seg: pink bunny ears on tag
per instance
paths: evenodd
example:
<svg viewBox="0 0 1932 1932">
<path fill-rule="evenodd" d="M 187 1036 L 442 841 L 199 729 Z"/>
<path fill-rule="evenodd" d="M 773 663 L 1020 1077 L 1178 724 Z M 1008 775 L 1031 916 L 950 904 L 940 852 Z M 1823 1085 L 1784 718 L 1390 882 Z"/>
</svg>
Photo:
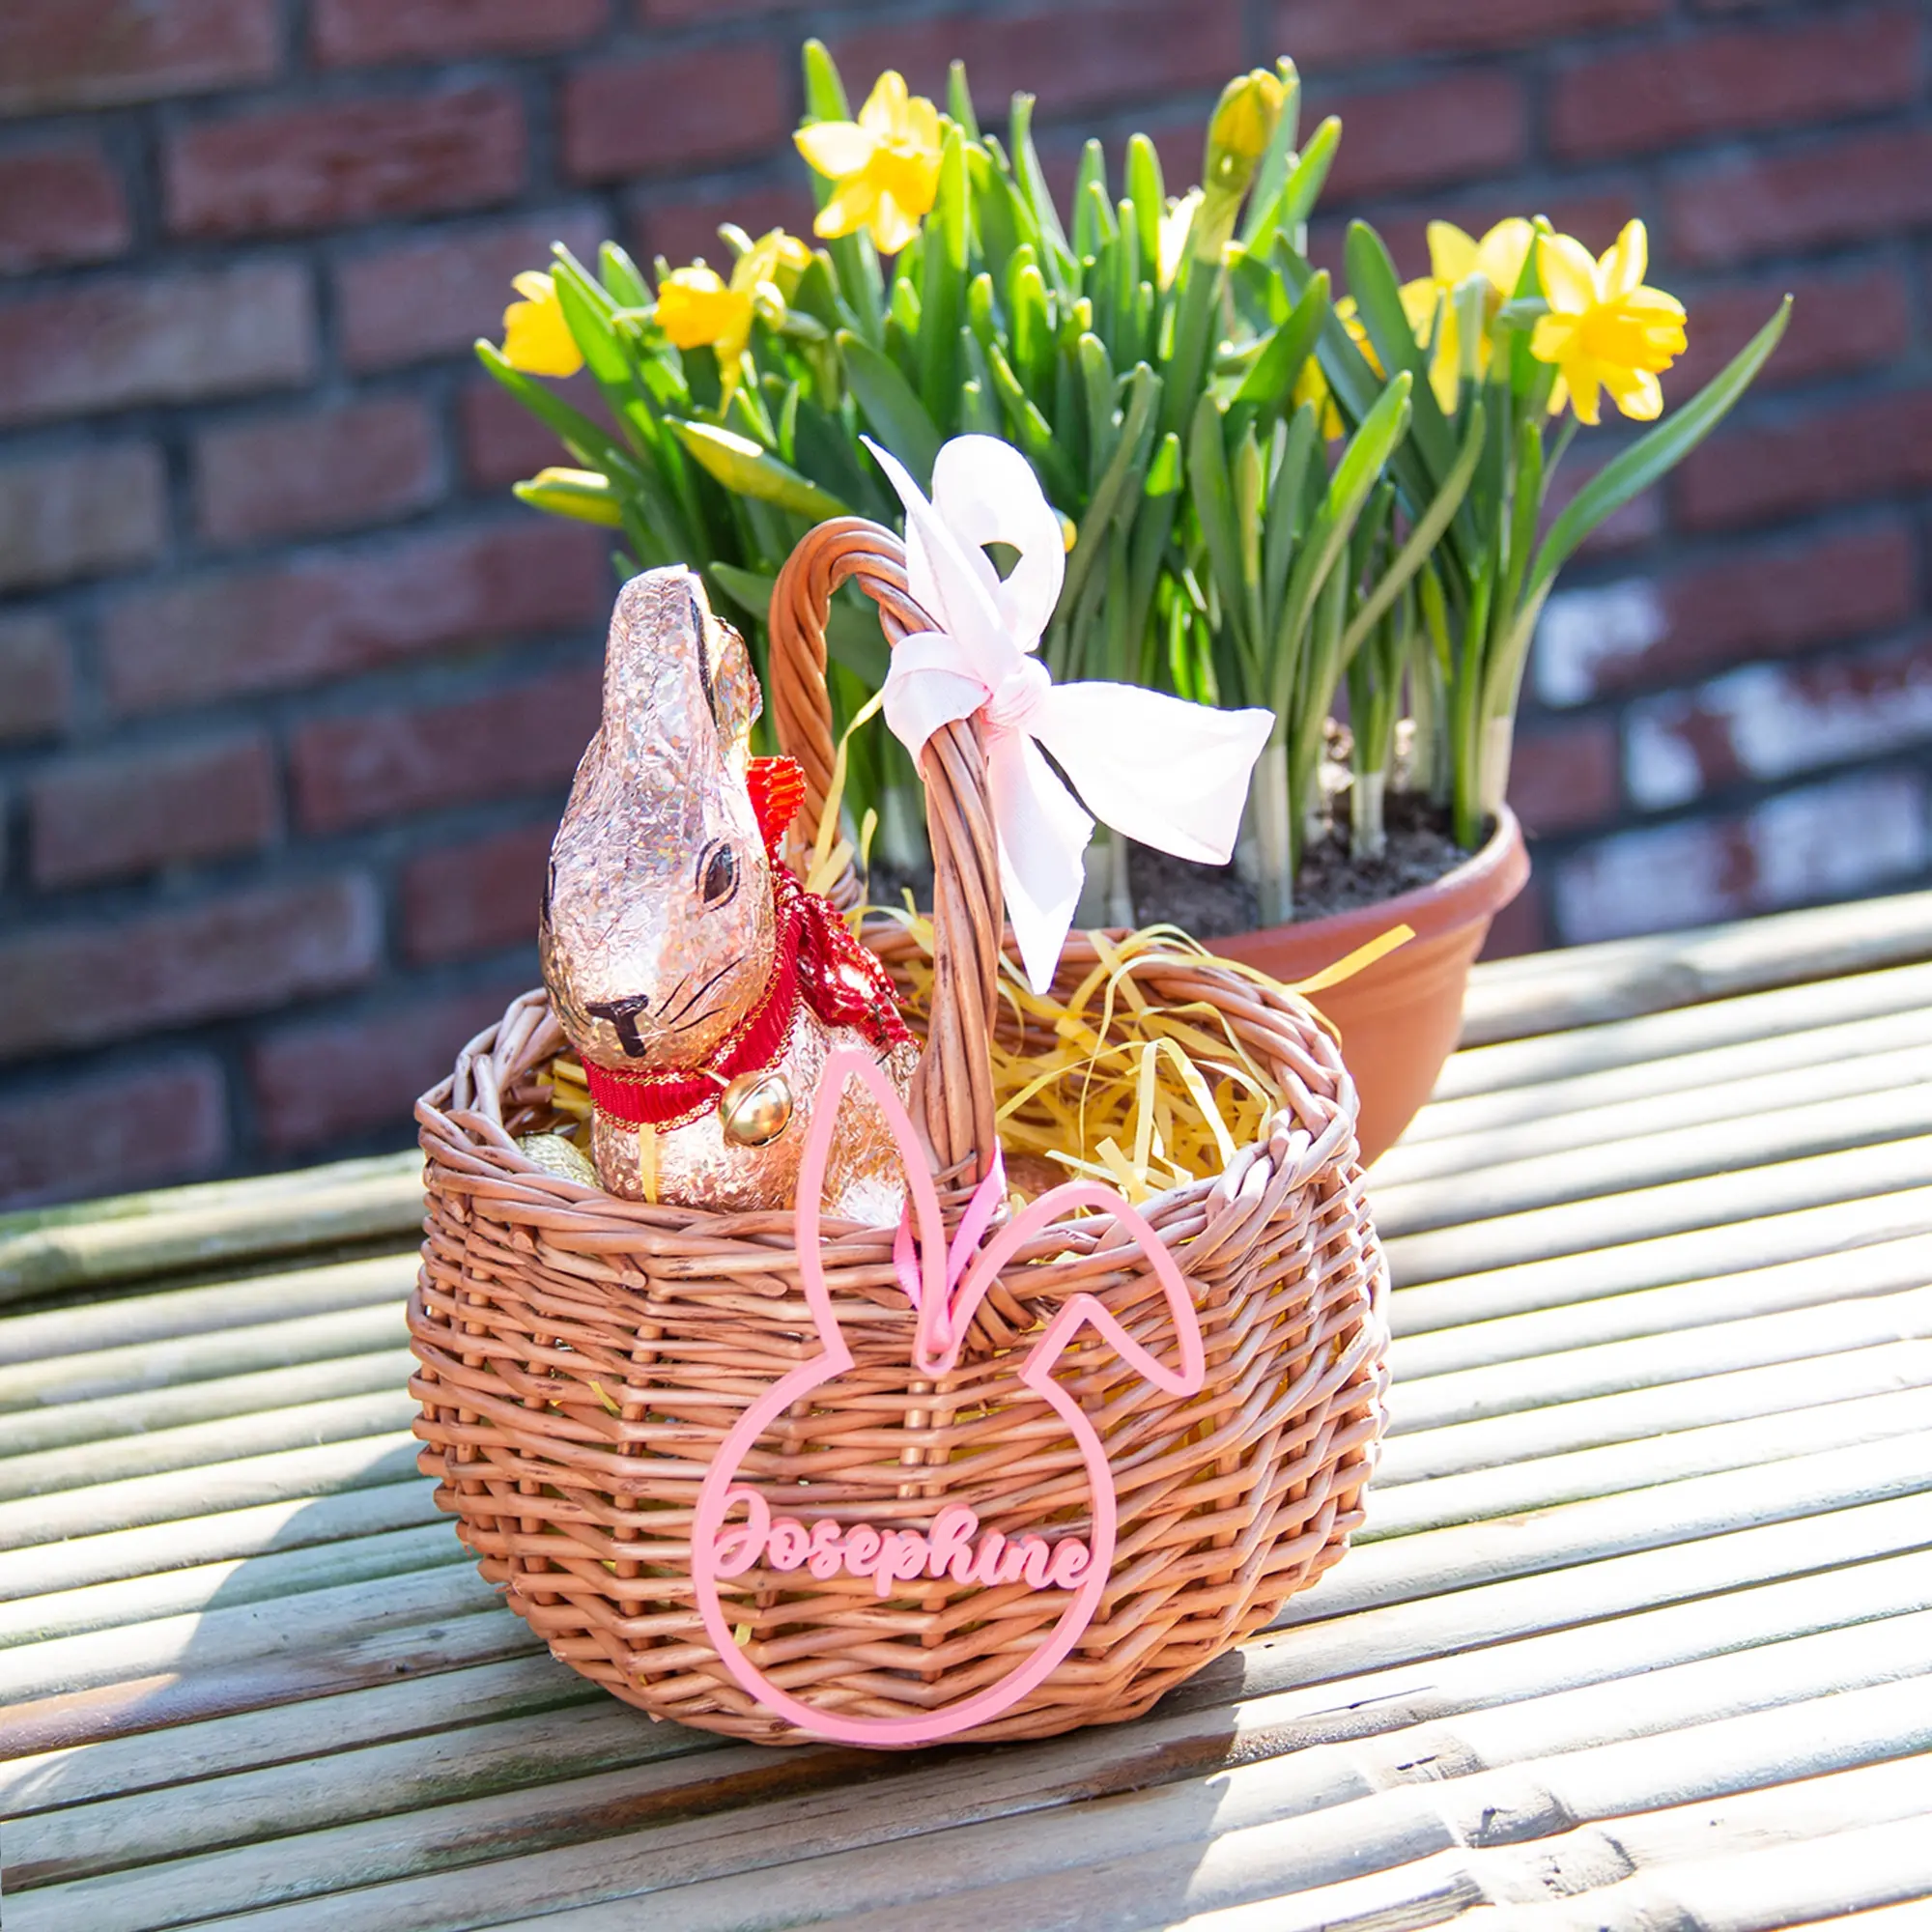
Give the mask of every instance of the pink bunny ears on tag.
<svg viewBox="0 0 1932 1932">
<path fill-rule="evenodd" d="M 826 1301 L 820 1327 L 831 1312 L 819 1256 L 819 1196 L 837 1111 L 847 1078 L 857 1078 L 885 1113 L 901 1151 L 908 1183 L 907 1208 L 895 1239 L 895 1263 L 901 1286 L 919 1313 L 912 1359 L 923 1374 L 937 1376 L 952 1372 L 974 1314 L 1009 1261 L 1034 1235 L 1074 1207 L 1104 1210 L 1137 1239 L 1166 1295 L 1180 1343 L 1181 1366 L 1177 1374 L 1132 1341 L 1094 1296 L 1075 1295 L 1063 1307 L 1036 1346 L 1021 1378 L 1035 1387 L 1043 1381 L 1080 1321 L 1091 1321 L 1136 1371 L 1171 1395 L 1193 1394 L 1203 1385 L 1204 1364 L 1199 1323 L 1184 1280 L 1160 1237 L 1122 1195 L 1094 1181 L 1077 1180 L 1059 1185 L 1030 1204 L 982 1249 L 979 1243 L 1006 1197 L 1004 1166 L 998 1155 L 976 1190 L 951 1244 L 945 1238 L 942 1209 L 909 1114 L 873 1061 L 846 1049 L 827 1058 L 800 1171 L 797 1225 L 801 1268 L 815 1316 L 819 1313 L 813 1283 Z M 918 1261 L 914 1266 L 914 1214 L 919 1222 Z"/>
</svg>

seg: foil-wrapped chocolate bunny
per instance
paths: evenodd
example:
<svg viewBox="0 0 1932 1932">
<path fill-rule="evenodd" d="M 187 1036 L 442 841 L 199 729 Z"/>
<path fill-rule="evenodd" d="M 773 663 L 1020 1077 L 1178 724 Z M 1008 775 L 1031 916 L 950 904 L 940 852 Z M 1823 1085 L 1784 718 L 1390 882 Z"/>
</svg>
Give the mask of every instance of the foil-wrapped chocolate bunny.
<svg viewBox="0 0 1932 1932">
<path fill-rule="evenodd" d="M 871 1051 L 902 1093 L 917 1056 L 885 973 L 826 902 L 806 894 L 776 853 L 804 787 L 790 760 L 749 759 L 749 733 L 763 701 L 741 637 L 712 614 L 697 576 L 673 566 L 637 576 L 619 592 L 607 645 L 602 724 L 581 761 L 552 852 L 540 931 L 542 970 L 557 1020 L 582 1059 L 594 1104 L 592 1149 L 601 1184 L 618 1196 L 730 1210 L 790 1208 L 822 1065 L 836 1047 Z M 840 1110 L 823 1204 L 834 1215 L 884 1223 L 899 1217 L 904 1182 L 892 1133 L 875 1104 L 855 1093 Z"/>
</svg>

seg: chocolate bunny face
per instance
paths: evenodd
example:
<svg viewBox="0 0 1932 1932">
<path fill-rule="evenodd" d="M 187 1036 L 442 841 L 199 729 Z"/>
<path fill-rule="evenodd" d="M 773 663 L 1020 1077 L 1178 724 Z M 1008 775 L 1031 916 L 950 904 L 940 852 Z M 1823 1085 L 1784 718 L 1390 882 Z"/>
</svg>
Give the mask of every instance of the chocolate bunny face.
<svg viewBox="0 0 1932 1932">
<path fill-rule="evenodd" d="M 635 1071 L 694 1068 L 748 1015 L 768 984 L 776 934 L 770 867 L 746 781 L 749 730 L 762 703 L 743 639 L 712 614 L 697 576 L 681 566 L 634 577 L 617 597 L 607 647 L 602 724 L 579 766 L 552 851 L 540 933 L 542 970 L 559 1022 L 581 1054 L 606 1067 Z"/>
</svg>

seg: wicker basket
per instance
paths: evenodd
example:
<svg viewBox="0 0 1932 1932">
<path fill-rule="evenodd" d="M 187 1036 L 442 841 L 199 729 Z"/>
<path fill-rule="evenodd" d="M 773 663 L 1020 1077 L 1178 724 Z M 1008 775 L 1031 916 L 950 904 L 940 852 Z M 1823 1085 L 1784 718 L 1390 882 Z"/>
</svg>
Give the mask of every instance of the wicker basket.
<svg viewBox="0 0 1932 1932">
<path fill-rule="evenodd" d="M 1177 1323 L 1140 1241 L 1105 1214 L 1064 1219 L 1022 1244 L 977 1310 L 955 1370 L 937 1378 L 913 1367 L 914 1315 L 894 1272 L 894 1230 L 828 1221 L 819 1253 L 851 1366 L 768 1426 L 744 1479 L 785 1506 L 854 1524 L 929 1529 L 943 1507 L 964 1503 L 987 1529 L 1075 1533 L 1096 1514 L 1093 1483 L 1066 1419 L 1069 1397 L 1103 1445 L 1118 1512 L 1112 1559 L 1087 1625 L 1041 1682 L 962 1738 L 1023 1739 L 1131 1717 L 1259 1628 L 1340 1557 L 1356 1524 L 1384 1415 L 1387 1280 L 1355 1163 L 1355 1094 L 1334 1045 L 1296 999 L 1179 953 L 1143 963 L 1137 980 L 1156 1002 L 1213 1001 L 1279 1086 L 1280 1111 L 1220 1177 L 1158 1196 L 1141 1210 L 1184 1275 L 1205 1348 L 1206 1383 L 1193 1395 L 1163 1394 L 1093 1329 L 1060 1357 L 1051 1403 L 1021 1376 L 1044 1321 L 1084 1292 L 1151 1356 L 1173 1358 Z M 804 1303 L 792 1213 L 730 1213 L 631 1203 L 536 1169 L 513 1137 L 553 1122 L 547 1065 L 563 1041 L 540 991 L 521 998 L 418 1105 L 429 1199 L 422 1270 L 410 1308 L 423 1466 L 488 1577 L 563 1662 L 654 1715 L 768 1744 L 818 1735 L 750 1693 L 708 1633 L 694 1576 L 694 1515 L 708 1467 L 746 1410 L 822 1346 Z M 867 1580 L 757 1567 L 722 1588 L 730 1636 L 797 1710 L 872 1728 L 879 1742 L 998 1687 L 1061 1631 L 1070 1590 L 917 1578 L 886 1597 Z M 1021 1025 L 995 990 L 1001 895 L 980 746 L 970 722 L 942 731 L 924 758 L 936 884 L 936 959 L 929 1026 L 909 1103 L 952 1229 L 996 1150 L 988 1033 L 1011 1042 Z M 800 841 L 811 839 L 833 765 L 822 630 L 832 590 L 854 576 L 878 604 L 891 640 L 930 626 L 907 594 L 898 540 L 849 518 L 813 530 L 788 562 L 773 600 L 771 689 L 778 736 L 808 774 Z M 913 941 L 883 921 L 864 935 L 901 980 Z M 1099 957 L 1089 935 L 1073 933 L 1055 987 L 1068 990 Z"/>
</svg>

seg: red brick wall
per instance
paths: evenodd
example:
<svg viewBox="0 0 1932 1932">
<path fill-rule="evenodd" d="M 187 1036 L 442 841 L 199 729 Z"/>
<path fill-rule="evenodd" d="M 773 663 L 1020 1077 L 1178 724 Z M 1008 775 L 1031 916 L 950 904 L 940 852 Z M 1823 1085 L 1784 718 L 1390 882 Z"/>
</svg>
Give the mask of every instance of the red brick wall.
<svg viewBox="0 0 1932 1932">
<path fill-rule="evenodd" d="M 1026 83 L 1063 175 L 1075 131 L 1150 128 L 1188 180 L 1204 109 L 1224 74 L 1285 48 L 1304 65 L 1312 114 L 1340 111 L 1347 128 L 1318 246 L 1332 255 L 1342 216 L 1371 210 L 1413 269 L 1429 212 L 1471 225 L 1539 207 L 1600 247 L 1632 212 L 1650 220 L 1658 278 L 1690 301 L 1693 347 L 1677 396 L 1741 343 L 1785 287 L 1800 297 L 1787 345 L 1733 426 L 1581 560 L 1543 639 L 1522 729 L 1516 797 L 1537 839 L 1538 875 L 1503 944 L 1593 938 L 1924 880 L 1932 676 L 1924 559 L 1932 412 L 1926 310 L 1932 174 L 1925 9 L 1912 0 L 829 0 L 807 14 L 765 0 L 13 0 L 0 14 L 0 1199 L 46 1199 L 401 1144 L 409 1100 L 535 970 L 527 936 L 549 827 L 595 710 L 595 661 L 611 584 L 599 540 L 519 510 L 503 488 L 551 451 L 473 368 L 469 339 L 496 330 L 510 276 L 559 236 L 585 252 L 607 232 L 679 260 L 709 245 L 717 219 L 803 221 L 803 187 L 784 137 L 798 111 L 795 46 L 807 24 L 832 39 L 857 86 L 890 61 L 929 91 L 963 51 L 986 106 Z"/>
</svg>

